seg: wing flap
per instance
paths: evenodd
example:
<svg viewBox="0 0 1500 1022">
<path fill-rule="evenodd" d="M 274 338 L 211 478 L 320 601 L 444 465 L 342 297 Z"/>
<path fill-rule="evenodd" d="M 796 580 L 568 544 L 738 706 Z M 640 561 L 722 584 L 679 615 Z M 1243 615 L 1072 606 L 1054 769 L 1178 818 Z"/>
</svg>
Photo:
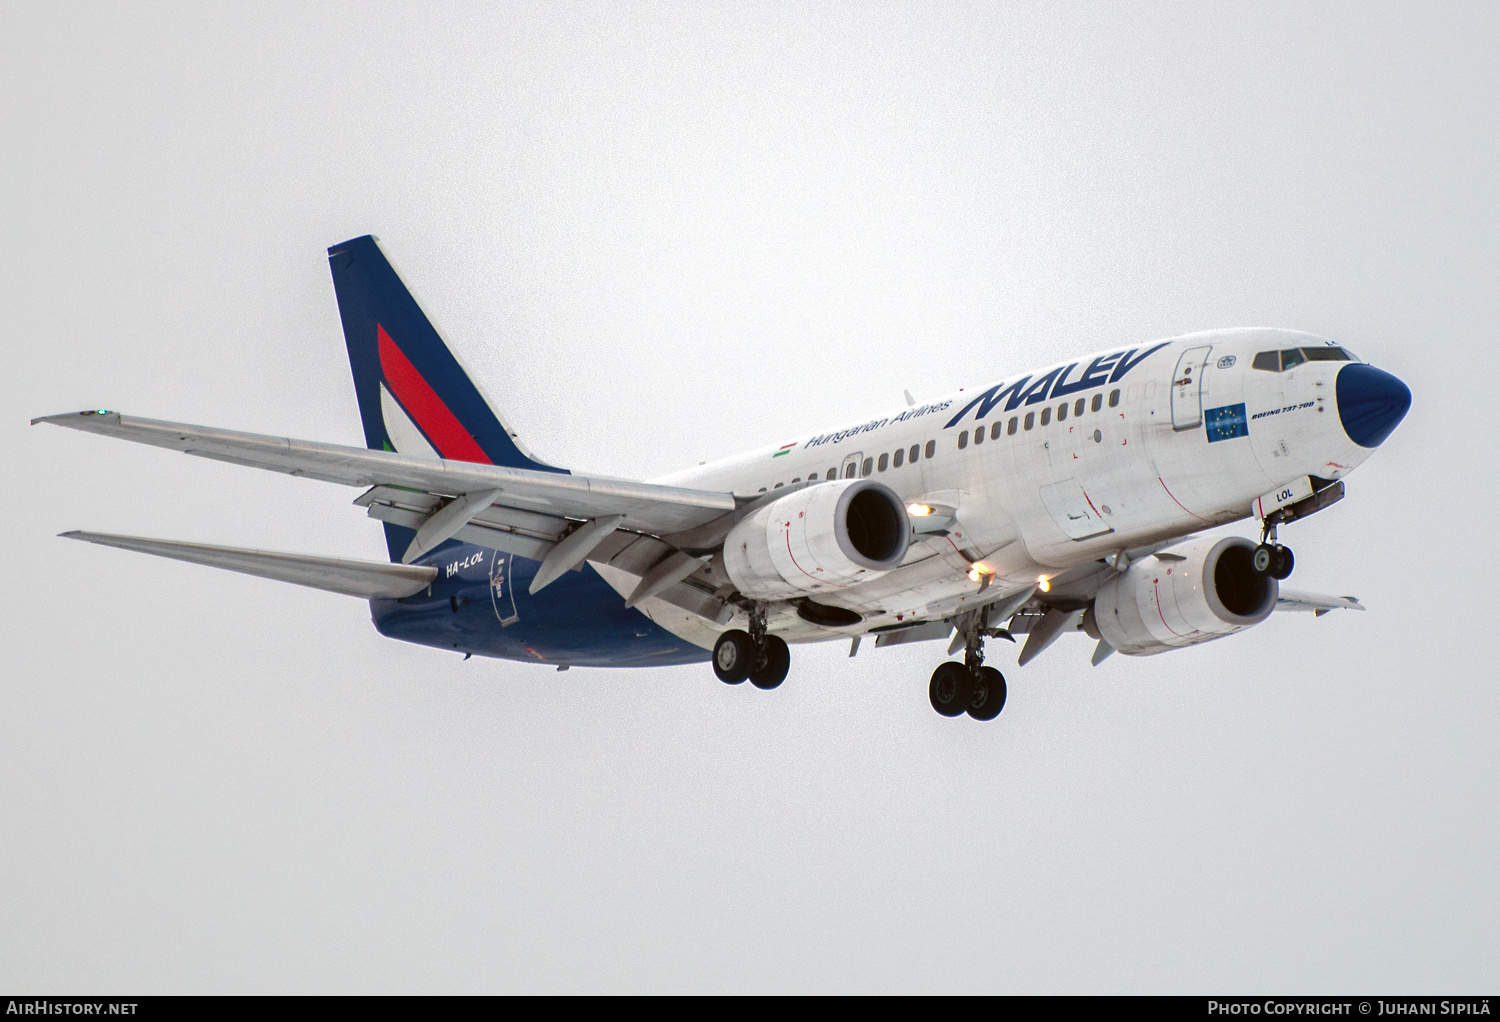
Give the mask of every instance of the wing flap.
<svg viewBox="0 0 1500 1022">
<path fill-rule="evenodd" d="M 549 540 L 535 537 L 511 528 L 490 525 L 475 521 L 463 526 L 453 535 L 456 539 L 537 561 L 543 560 L 556 544 Z M 412 529 L 419 529 L 427 516 L 422 513 L 382 503 L 370 504 L 368 513 L 371 518 Z"/>
<path fill-rule="evenodd" d="M 184 561 L 367 599 L 397 599 L 415 594 L 430 585 L 437 575 L 436 568 L 293 554 L 77 531 L 62 533 L 62 537 Z"/>
<path fill-rule="evenodd" d="M 396 486 L 450 497 L 485 490 L 502 490 L 498 504 L 540 514 L 585 519 L 623 513 L 627 530 L 654 533 L 675 532 L 701 525 L 736 509 L 732 494 L 612 479 L 536 471 L 447 459 L 405 456 L 399 453 L 259 435 L 229 430 L 138 418 L 106 410 L 41 417 L 35 420 L 236 464 L 355 486 Z"/>
<path fill-rule="evenodd" d="M 474 515 L 470 522 L 523 532 L 552 542 L 572 524 L 568 519 L 555 515 L 545 515 L 506 507 L 492 506 Z M 422 516 L 430 515 L 443 505 L 442 498 L 424 491 L 390 486 L 376 486 L 367 491 L 353 502 L 357 506 L 369 508 L 382 504 L 418 513 Z M 378 517 L 373 511 L 370 517 Z"/>
</svg>

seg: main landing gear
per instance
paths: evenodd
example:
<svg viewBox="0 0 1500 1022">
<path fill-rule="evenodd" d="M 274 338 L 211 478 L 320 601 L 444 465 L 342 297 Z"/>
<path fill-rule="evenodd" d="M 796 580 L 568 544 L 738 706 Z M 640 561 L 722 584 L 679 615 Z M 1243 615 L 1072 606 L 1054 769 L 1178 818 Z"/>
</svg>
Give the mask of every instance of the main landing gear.
<svg viewBox="0 0 1500 1022">
<path fill-rule="evenodd" d="M 1275 521 L 1269 517 L 1265 520 L 1261 543 L 1252 554 L 1252 567 L 1258 574 L 1267 575 L 1280 581 L 1289 577 L 1293 571 L 1295 560 L 1291 549 L 1277 543 L 1277 526 Z"/>
<path fill-rule="evenodd" d="M 790 658 L 788 646 L 784 640 L 766 632 L 766 613 L 764 607 L 756 606 L 750 616 L 750 631 L 732 629 L 721 634 L 714 648 L 712 660 L 715 675 L 726 684 L 739 684 L 748 678 L 754 686 L 763 690 L 775 689 L 783 682 L 789 670 Z"/>
<path fill-rule="evenodd" d="M 974 719 L 984 721 L 993 720 L 1003 710 L 1007 695 L 1006 683 L 1002 674 L 993 668 L 983 666 L 984 612 L 980 611 L 967 616 L 961 626 L 965 644 L 965 659 L 963 664 L 951 661 L 939 665 L 932 675 L 929 686 L 929 698 L 934 710 L 946 717 L 956 717 L 966 713 Z"/>
</svg>

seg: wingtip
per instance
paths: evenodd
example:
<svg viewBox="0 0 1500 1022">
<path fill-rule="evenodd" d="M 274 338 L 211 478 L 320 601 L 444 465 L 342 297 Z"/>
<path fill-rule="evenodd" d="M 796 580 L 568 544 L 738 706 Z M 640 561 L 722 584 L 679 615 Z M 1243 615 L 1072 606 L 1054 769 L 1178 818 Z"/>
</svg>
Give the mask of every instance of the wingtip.
<svg viewBox="0 0 1500 1022">
<path fill-rule="evenodd" d="M 31 419 L 29 424 L 48 423 L 62 425 L 73 425 L 79 417 L 118 416 L 119 413 L 106 409 L 100 408 L 98 409 L 88 409 L 76 412 L 63 413 L 37 417 Z"/>
</svg>

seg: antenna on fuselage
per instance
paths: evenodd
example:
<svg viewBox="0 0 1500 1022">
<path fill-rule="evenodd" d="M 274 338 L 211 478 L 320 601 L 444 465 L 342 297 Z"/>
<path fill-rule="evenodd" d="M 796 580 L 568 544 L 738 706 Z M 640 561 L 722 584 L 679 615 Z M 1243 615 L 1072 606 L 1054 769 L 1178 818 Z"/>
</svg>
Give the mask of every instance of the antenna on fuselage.
<svg viewBox="0 0 1500 1022">
<path fill-rule="evenodd" d="M 909 390 L 903 390 L 903 394 L 908 407 L 912 407 L 915 406 L 916 402 Z"/>
</svg>

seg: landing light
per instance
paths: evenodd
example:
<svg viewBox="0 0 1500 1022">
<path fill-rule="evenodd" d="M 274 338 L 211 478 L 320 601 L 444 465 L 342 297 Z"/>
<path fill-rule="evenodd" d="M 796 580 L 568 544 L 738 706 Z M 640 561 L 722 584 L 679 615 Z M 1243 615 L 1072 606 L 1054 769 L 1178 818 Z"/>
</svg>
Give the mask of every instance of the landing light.
<svg viewBox="0 0 1500 1022">
<path fill-rule="evenodd" d="M 1050 581 L 1049 577 L 1045 575 L 1038 576 L 1037 584 L 1038 588 L 1041 592 L 1046 593 L 1050 591 Z"/>
<path fill-rule="evenodd" d="M 926 504 L 912 503 L 907 505 L 906 509 L 909 515 L 916 517 L 925 517 L 934 514 L 934 508 Z"/>
<path fill-rule="evenodd" d="M 983 575 L 977 568 L 973 568 L 966 574 L 970 581 L 977 582 L 981 581 Z"/>
</svg>

